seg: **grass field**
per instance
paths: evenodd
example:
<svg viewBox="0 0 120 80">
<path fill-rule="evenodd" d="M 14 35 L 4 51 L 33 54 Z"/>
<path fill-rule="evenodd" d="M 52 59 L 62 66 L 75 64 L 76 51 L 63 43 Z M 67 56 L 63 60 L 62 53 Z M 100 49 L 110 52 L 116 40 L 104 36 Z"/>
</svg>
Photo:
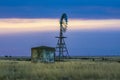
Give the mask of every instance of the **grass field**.
<svg viewBox="0 0 120 80">
<path fill-rule="evenodd" d="M 103 61 L 98 61 L 82 60 L 72 61 L 61 62 L 49 63 L 32 63 L 29 61 L 14 61 L 4 60 L 0 60 L 0 80 L 120 80 L 120 63 L 116 62 L 112 62 L 108 61 L 107 62 Z"/>
</svg>

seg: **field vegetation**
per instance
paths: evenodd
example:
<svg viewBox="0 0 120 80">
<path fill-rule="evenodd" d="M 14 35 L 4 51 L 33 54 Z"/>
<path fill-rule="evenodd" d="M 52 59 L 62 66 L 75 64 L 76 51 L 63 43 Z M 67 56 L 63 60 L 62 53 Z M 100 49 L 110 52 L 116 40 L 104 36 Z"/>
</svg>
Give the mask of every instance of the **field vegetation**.
<svg viewBox="0 0 120 80">
<path fill-rule="evenodd" d="M 32 63 L 29 61 L 16 61 L 4 60 L 0 60 L 0 80 L 120 80 L 120 63 L 116 62 L 107 61 L 102 61 L 78 60 L 73 60 L 64 62 L 46 63 Z"/>
</svg>

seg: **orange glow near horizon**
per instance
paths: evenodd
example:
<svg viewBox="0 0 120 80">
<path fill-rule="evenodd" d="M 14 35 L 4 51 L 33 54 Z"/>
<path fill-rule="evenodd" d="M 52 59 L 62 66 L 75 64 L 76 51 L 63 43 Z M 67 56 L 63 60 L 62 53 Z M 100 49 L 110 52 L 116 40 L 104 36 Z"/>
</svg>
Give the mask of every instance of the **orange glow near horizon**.
<svg viewBox="0 0 120 80">
<path fill-rule="evenodd" d="M 59 30 L 59 19 L 0 19 L 0 34 L 18 33 L 30 32 L 34 32 L 38 31 L 42 32 L 47 31 L 55 31 Z M 115 30 L 120 30 L 120 19 L 109 19 L 103 20 L 105 19 L 101 20 L 90 20 L 74 19 L 69 19 L 68 26 L 68 30 L 97 30 L 95 29 L 100 30 L 98 29 L 103 30 L 105 29 L 106 31 L 107 29 L 110 30 L 108 29 Z"/>
</svg>

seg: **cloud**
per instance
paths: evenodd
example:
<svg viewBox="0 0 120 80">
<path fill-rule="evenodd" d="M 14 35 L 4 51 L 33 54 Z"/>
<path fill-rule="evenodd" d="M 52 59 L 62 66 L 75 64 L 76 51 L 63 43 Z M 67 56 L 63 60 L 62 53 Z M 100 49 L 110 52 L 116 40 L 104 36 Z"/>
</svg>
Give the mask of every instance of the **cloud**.
<svg viewBox="0 0 120 80">
<path fill-rule="evenodd" d="M 54 31 L 58 31 L 59 29 L 59 19 L 53 19 L 47 18 L 49 19 L 44 18 L 36 19 L 27 19 L 10 18 L 6 19 L 0 19 L 0 34 L 18 33 L 31 32 L 36 32 L 40 31 L 38 32 Z M 98 20 L 92 19 L 87 20 L 83 19 L 69 19 L 68 26 L 68 30 L 73 30 L 71 31 L 76 30 L 120 30 L 120 19 L 99 19 L 101 20 L 96 19 Z"/>
</svg>

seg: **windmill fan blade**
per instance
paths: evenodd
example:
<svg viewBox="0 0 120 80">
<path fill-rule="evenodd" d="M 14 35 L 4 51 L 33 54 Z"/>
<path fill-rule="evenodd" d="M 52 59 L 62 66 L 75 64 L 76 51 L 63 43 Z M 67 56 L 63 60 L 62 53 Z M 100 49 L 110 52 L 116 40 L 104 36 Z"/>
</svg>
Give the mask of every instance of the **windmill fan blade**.
<svg viewBox="0 0 120 80">
<path fill-rule="evenodd" d="M 67 19 L 67 15 L 64 13 L 63 13 L 60 19 L 60 27 L 64 33 L 65 31 L 66 33 L 67 25 L 67 21 L 68 23 Z"/>
</svg>

